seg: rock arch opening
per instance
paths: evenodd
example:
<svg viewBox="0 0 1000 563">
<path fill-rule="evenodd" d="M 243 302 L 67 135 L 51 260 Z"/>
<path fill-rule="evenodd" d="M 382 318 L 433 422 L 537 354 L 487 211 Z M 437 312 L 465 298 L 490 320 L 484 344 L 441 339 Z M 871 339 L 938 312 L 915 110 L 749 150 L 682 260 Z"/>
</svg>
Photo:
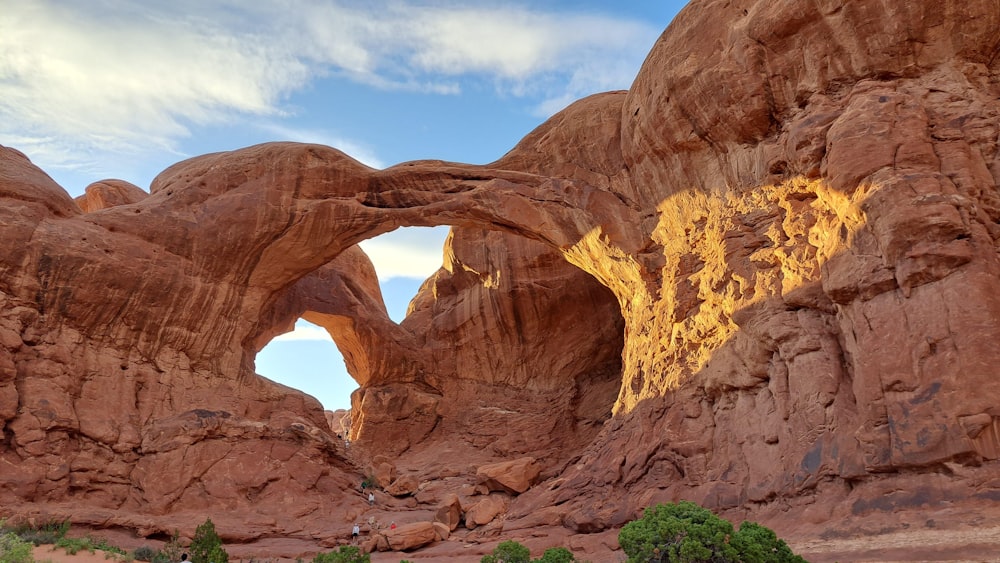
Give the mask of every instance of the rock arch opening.
<svg viewBox="0 0 1000 563">
<path fill-rule="evenodd" d="M 359 386 L 347 371 L 343 356 L 326 330 L 300 317 L 296 322 L 292 331 L 276 337 L 257 353 L 256 360 L 256 372 L 269 379 L 301 391 L 317 399 L 326 411 L 350 410 L 351 395 Z"/>
<path fill-rule="evenodd" d="M 344 324 L 333 317 L 331 309 L 317 307 L 315 311 L 303 312 L 316 323 L 301 317 L 296 319 L 291 330 L 275 337 L 258 352 L 255 359 L 256 371 L 259 375 L 314 396 L 328 411 L 347 410 L 351 409 L 351 394 L 360 387 L 349 370 L 340 346 L 352 347 L 350 335 L 342 335 L 336 328 Z M 397 324 L 404 319 L 410 303 L 424 282 L 441 267 L 443 246 L 449 231 L 449 227 L 405 227 L 364 241 L 358 245 L 367 255 L 376 274 L 381 296 L 373 295 L 373 304 L 377 306 L 380 299 L 389 318 Z M 338 277 L 351 276 L 350 272 L 340 271 Z M 339 345 L 335 340 L 339 335 L 343 336 Z"/>
<path fill-rule="evenodd" d="M 416 239 L 415 232 L 447 237 L 442 253 L 440 238 L 429 246 L 437 258 L 433 275 L 417 284 L 411 275 L 412 291 L 420 290 L 411 302 L 404 293 L 410 313 L 389 313 L 384 303 L 393 301 L 392 276 L 376 276 L 376 270 L 399 269 L 399 254 L 388 251 L 393 238 L 383 236 L 347 249 L 335 259 L 303 277 L 281 295 L 268 314 L 275 324 L 290 327 L 295 318 L 304 317 L 332 336 L 343 356 L 345 368 L 361 386 L 351 399 L 351 439 L 359 444 L 375 444 L 380 453 L 401 454 L 420 443 L 442 442 L 493 458 L 525 454 L 553 460 L 569 457 L 590 442 L 609 417 L 620 390 L 625 329 L 620 304 L 613 292 L 546 243 L 485 224 L 432 230 L 405 228 L 392 232 L 398 240 Z"/>
<path fill-rule="evenodd" d="M 384 369 L 362 387 L 356 405 L 361 407 L 351 431 L 359 442 L 377 443 L 384 453 L 401 454 L 420 442 L 434 450 L 445 448 L 468 459 L 470 455 L 506 457 L 528 454 L 556 461 L 588 443 L 610 415 L 620 387 L 624 324 L 618 302 L 612 292 L 587 273 L 566 261 L 560 252 L 543 243 L 515 234 L 482 227 L 454 227 L 445 245 L 445 265 L 425 283 L 398 328 L 400 339 L 382 347 Z"/>
<path fill-rule="evenodd" d="M 365 240 L 358 244 L 371 261 L 376 273 L 383 300 L 389 317 L 397 323 L 402 323 L 411 302 L 425 281 L 439 270 L 442 265 L 443 248 L 450 229 L 447 225 L 436 227 L 402 227 L 390 232 Z"/>
</svg>

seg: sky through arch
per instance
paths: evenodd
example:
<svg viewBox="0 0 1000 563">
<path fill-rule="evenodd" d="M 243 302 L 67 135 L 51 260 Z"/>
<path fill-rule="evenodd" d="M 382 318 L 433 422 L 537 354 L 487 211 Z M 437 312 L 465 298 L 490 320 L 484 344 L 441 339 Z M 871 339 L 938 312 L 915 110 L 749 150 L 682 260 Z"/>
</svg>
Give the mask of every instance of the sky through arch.
<svg viewBox="0 0 1000 563">
<path fill-rule="evenodd" d="M 304 392 L 317 398 L 326 410 L 350 409 L 350 395 L 358 386 L 347 372 L 343 357 L 325 329 L 299 318 L 294 331 L 278 336 L 256 355 L 256 372 L 270 379 Z M 372 261 L 378 275 L 381 289 L 390 319 L 398 323 L 405 317 L 408 306 L 425 279 L 438 270 L 442 265 L 444 241 L 448 233 L 448 227 L 405 227 L 365 241 L 360 245 Z"/>
</svg>

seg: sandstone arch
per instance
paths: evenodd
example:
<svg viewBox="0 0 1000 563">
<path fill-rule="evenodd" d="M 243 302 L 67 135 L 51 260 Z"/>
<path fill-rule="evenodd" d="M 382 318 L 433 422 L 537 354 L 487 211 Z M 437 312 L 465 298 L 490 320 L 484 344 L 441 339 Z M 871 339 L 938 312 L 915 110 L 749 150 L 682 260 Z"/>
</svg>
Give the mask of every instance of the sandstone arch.
<svg viewBox="0 0 1000 563">
<path fill-rule="evenodd" d="M 278 144 L 193 159 L 165 171 L 144 200 L 84 215 L 62 190 L 15 152 L 6 149 L 0 178 L 6 246 L 0 249 L 3 343 L 8 355 L 0 355 L 0 414 L 9 448 L 1 453 L 12 470 L 3 493 L 21 504 L 94 492 L 92 504 L 126 512 L 153 507 L 165 527 L 182 507 L 224 504 L 257 513 L 291 514 L 289 505 L 261 503 L 291 490 L 299 500 L 350 487 L 350 469 L 325 440 L 316 408 L 245 377 L 248 353 L 276 324 L 279 298 L 362 238 L 402 225 L 450 224 L 466 230 L 494 227 L 542 242 L 610 289 L 624 324 L 621 387 L 614 415 L 574 463 L 557 466 L 545 486 L 524 493 L 508 513 L 503 533 L 560 526 L 579 533 L 611 532 L 647 502 L 684 497 L 804 535 L 845 522 L 842 533 L 894 519 L 911 526 L 948 503 L 975 517 L 991 514 L 997 456 L 998 272 L 997 30 L 1000 13 L 995 2 L 794 2 L 693 2 L 659 40 L 630 92 L 591 97 L 558 115 L 495 164 L 474 166 L 425 161 L 373 172 L 324 147 Z M 294 479 L 267 467 L 229 491 L 195 484 L 221 482 L 203 443 L 239 437 L 243 459 L 260 450 L 302 463 Z M 186 454 L 199 462 L 165 486 L 153 482 L 151 467 L 179 465 Z M 91 413 L 110 404 L 119 416 L 110 422 Z M 213 409 L 183 410 L 197 401 L 210 401 Z M 72 458 L 77 469 L 47 473 Z"/>
</svg>

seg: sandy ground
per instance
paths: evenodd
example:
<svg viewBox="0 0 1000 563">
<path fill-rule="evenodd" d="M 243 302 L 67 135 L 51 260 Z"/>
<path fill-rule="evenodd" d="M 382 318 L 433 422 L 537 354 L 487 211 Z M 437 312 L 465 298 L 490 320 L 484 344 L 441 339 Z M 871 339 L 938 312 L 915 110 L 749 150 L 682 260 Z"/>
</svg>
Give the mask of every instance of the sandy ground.
<svg viewBox="0 0 1000 563">
<path fill-rule="evenodd" d="M 53 563 L 113 563 L 119 561 L 114 554 L 108 553 L 98 550 L 92 554 L 86 551 L 81 551 L 74 555 L 68 555 L 64 549 L 58 549 L 51 545 L 42 545 L 34 548 L 33 552 L 33 556 L 36 562 L 43 563 L 47 561 Z"/>
<path fill-rule="evenodd" d="M 794 550 L 812 563 L 856 563 L 981 562 L 1000 562 L 1000 526 L 984 525 L 975 529 L 902 531 L 866 537 L 847 537 L 790 543 Z M 116 563 L 122 561 L 114 554 L 97 551 L 92 554 L 83 550 L 72 556 L 50 544 L 34 548 L 33 556 L 38 563 Z M 481 555 L 463 555 L 458 548 L 434 556 L 431 552 L 407 554 L 393 552 L 372 554 L 373 563 L 395 563 L 404 557 L 422 563 L 478 561 Z M 280 551 L 287 551 L 287 540 L 273 539 L 274 546 L 265 542 L 249 546 L 231 546 L 230 562 L 250 561 L 248 553 L 232 553 L 260 549 L 265 552 L 276 548 Z M 258 555 L 256 560 L 277 563 L 295 562 L 295 559 L 262 557 Z M 596 563 L 606 563 L 594 559 Z"/>
<path fill-rule="evenodd" d="M 954 563 L 976 563 L 1000 561 L 1000 527 L 985 526 L 972 530 L 927 530 L 894 532 L 873 537 L 841 538 L 830 540 L 819 540 L 790 544 L 797 553 L 814 563 L 854 562 L 877 563 L 914 563 L 947 561 Z"/>
</svg>

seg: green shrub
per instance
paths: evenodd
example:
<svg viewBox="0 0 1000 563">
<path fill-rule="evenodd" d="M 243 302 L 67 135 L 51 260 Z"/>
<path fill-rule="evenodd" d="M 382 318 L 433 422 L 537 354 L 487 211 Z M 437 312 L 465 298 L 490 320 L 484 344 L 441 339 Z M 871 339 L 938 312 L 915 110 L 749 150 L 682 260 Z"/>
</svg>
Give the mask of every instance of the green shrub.
<svg viewBox="0 0 1000 563">
<path fill-rule="evenodd" d="M 338 551 L 317 554 L 313 559 L 313 563 L 370 563 L 370 555 L 362 553 L 358 547 L 354 546 L 341 546 Z"/>
<path fill-rule="evenodd" d="M 571 551 L 563 547 L 556 547 L 545 550 L 540 558 L 532 561 L 534 563 L 574 563 L 576 560 Z"/>
<path fill-rule="evenodd" d="M 154 557 L 149 561 L 152 563 L 174 563 L 179 562 L 183 549 L 180 543 L 179 535 L 179 531 L 175 529 L 170 539 L 164 544 L 163 548 L 155 553 Z"/>
<path fill-rule="evenodd" d="M 642 518 L 624 525 L 619 535 L 619 543 L 628 557 L 627 563 L 643 563 L 650 562 L 693 563 L 705 561 L 728 563 L 805 563 L 804 559 L 793 554 L 789 547 L 769 529 L 752 522 L 743 522 L 739 531 L 734 532 L 732 524 L 692 502 L 683 501 L 678 503 L 660 504 L 646 509 Z"/>
<path fill-rule="evenodd" d="M 729 542 L 740 552 L 741 561 L 745 563 L 768 563 L 772 562 L 789 563 L 806 563 L 803 558 L 794 554 L 790 547 L 770 529 L 754 522 L 744 521 L 740 526 L 739 530 Z"/>
<path fill-rule="evenodd" d="M 32 549 L 33 545 L 29 542 L 22 539 L 13 532 L 7 532 L 0 535 L 0 561 L 7 563 L 33 563 Z"/>
<path fill-rule="evenodd" d="M 158 553 L 157 550 L 149 546 L 140 546 L 134 550 L 133 554 L 134 560 L 142 561 L 153 562 Z"/>
<path fill-rule="evenodd" d="M 193 563 L 228 563 L 228 554 L 222 547 L 221 539 L 216 532 L 215 527 L 210 518 L 207 518 L 205 522 L 197 527 L 189 548 L 190 561 Z"/>
<path fill-rule="evenodd" d="M 69 520 L 57 521 L 59 520 L 50 520 L 43 523 L 34 525 L 24 524 L 5 529 L 13 532 L 23 540 L 31 543 L 35 545 L 50 544 L 56 544 L 58 540 L 64 537 L 70 528 L 70 524 Z"/>
<path fill-rule="evenodd" d="M 128 552 L 124 549 L 115 545 L 110 544 L 105 538 L 90 538 L 96 548 L 105 552 L 127 557 L 129 556 Z"/>
<path fill-rule="evenodd" d="M 90 537 L 78 538 L 72 538 L 64 537 L 55 542 L 55 546 L 64 549 L 68 555 L 74 555 L 81 551 L 87 551 L 90 553 L 95 553 L 95 546 Z"/>
<path fill-rule="evenodd" d="M 481 559 L 481 563 L 530 563 L 530 550 L 523 545 L 515 541 L 509 540 L 499 543 L 492 553 L 485 556 Z"/>
</svg>

